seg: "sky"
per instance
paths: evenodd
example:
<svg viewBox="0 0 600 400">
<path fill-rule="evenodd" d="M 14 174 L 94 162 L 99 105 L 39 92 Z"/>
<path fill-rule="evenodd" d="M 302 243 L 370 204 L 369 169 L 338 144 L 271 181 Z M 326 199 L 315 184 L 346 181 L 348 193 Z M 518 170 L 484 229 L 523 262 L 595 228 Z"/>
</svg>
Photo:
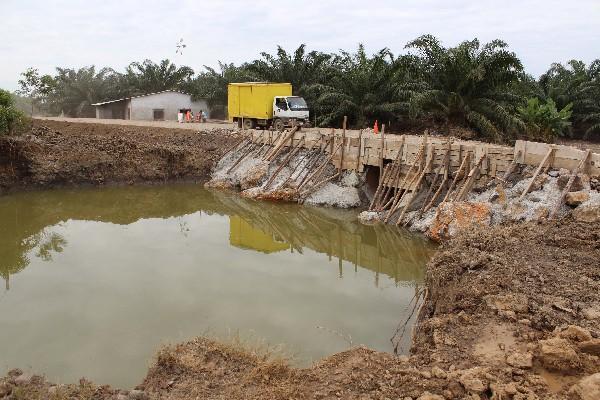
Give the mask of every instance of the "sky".
<svg viewBox="0 0 600 400">
<path fill-rule="evenodd" d="M 274 53 L 278 44 L 290 52 L 304 42 L 310 50 L 333 52 L 341 49 L 354 51 L 361 42 L 371 54 L 384 47 L 390 48 L 394 54 L 404 53 L 407 42 L 423 34 L 434 34 L 446 46 L 453 46 L 464 40 L 477 38 L 484 43 L 497 38 L 506 41 L 521 59 L 527 71 L 535 76 L 542 74 L 551 63 L 579 59 L 587 63 L 600 57 L 600 0 L 493 0 L 372 0 L 368 1 L 342 0 L 215 0 L 209 1 L 193 0 L 105 0 L 93 2 L 61 0 L 0 0 L 0 89 L 17 90 L 19 74 L 29 67 L 38 68 L 41 73 L 53 73 L 55 67 L 109 66 L 121 72 L 132 61 L 169 59 L 179 65 L 188 65 L 198 72 L 204 65 L 217 66 L 219 61 L 239 63 L 256 59 L 262 51 Z M 176 54 L 176 44 L 181 38 L 186 45 L 183 54 Z"/>
</svg>

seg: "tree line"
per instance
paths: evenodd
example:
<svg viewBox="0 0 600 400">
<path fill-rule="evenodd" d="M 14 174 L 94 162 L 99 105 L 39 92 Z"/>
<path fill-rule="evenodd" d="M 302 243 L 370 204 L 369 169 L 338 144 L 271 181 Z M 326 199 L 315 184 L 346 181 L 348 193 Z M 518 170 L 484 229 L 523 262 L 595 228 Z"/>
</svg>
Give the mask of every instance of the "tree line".
<svg viewBox="0 0 600 400">
<path fill-rule="evenodd" d="M 352 127 L 361 128 L 372 126 L 375 120 L 391 124 L 397 130 L 431 126 L 443 132 L 455 127 L 464 127 L 480 139 L 501 142 L 506 142 L 522 137 L 550 142 L 560 135 L 588 139 L 600 139 L 600 58 L 588 65 L 575 59 L 565 64 L 555 63 L 538 79 L 527 73 L 517 55 L 501 39 L 482 44 L 476 39 L 463 42 L 453 47 L 444 47 L 438 39 L 430 35 L 424 35 L 408 43 L 405 54 L 395 55 L 387 48 L 369 55 L 361 44 L 354 52 L 327 53 L 307 50 L 304 44 L 291 53 L 278 46 L 276 54 L 262 53 L 258 59 L 237 65 L 220 62 L 218 68 L 205 67 L 197 73 L 188 66 L 177 66 L 168 60 L 133 62 L 123 72 L 92 66 L 75 69 L 58 67 L 54 75 L 40 75 L 36 69 L 30 68 L 22 74 L 20 93 L 33 99 L 35 105 L 45 112 L 75 117 L 94 116 L 92 103 L 170 89 L 177 89 L 207 100 L 213 117 L 226 117 L 227 85 L 236 82 L 257 81 L 290 82 L 293 86 L 294 94 L 303 96 L 309 104 L 312 122 L 319 126 L 338 126 L 346 114 Z"/>
</svg>

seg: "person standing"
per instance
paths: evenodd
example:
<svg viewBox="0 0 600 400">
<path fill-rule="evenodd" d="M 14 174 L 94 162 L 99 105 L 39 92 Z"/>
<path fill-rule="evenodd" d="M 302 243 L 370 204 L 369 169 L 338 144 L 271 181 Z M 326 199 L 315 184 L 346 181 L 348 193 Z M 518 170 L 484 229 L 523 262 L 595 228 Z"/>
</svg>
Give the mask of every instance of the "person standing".
<svg viewBox="0 0 600 400">
<path fill-rule="evenodd" d="M 186 122 L 189 123 L 190 121 L 191 114 L 191 110 L 188 109 L 186 112 Z"/>
<path fill-rule="evenodd" d="M 180 109 L 177 115 L 177 119 L 179 123 L 183 123 L 183 113 L 181 109 Z"/>
</svg>

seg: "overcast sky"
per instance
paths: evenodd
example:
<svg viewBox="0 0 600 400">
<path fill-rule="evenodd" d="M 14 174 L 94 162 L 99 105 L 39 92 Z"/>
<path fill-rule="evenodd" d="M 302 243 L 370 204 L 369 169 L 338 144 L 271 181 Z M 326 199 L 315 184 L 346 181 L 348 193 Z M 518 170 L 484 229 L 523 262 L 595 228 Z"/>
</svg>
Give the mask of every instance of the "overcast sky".
<svg viewBox="0 0 600 400">
<path fill-rule="evenodd" d="M 396 54 L 401 53 L 406 42 L 426 33 L 435 34 L 447 47 L 477 36 L 482 42 L 498 38 L 505 40 L 522 60 L 528 72 L 538 76 L 553 62 L 563 62 L 575 58 L 587 62 L 600 57 L 600 0 L 475 0 L 372 0 L 368 1 L 338 0 L 225 0 L 221 1 L 113 0 L 91 1 L 0 0 L 0 87 L 15 90 L 20 73 L 30 66 L 38 68 L 43 73 L 52 73 L 55 67 L 110 66 L 120 71 L 132 61 L 148 58 L 157 61 L 164 58 L 200 70 L 203 65 L 216 65 L 218 60 L 237 63 L 255 58 L 263 51 L 274 52 L 278 44 L 291 51 L 304 42 L 309 48 L 324 51 L 353 50 L 363 42 L 370 53 L 387 46 Z M 182 37 L 186 45 L 183 55 L 175 55 L 176 43 Z"/>
</svg>

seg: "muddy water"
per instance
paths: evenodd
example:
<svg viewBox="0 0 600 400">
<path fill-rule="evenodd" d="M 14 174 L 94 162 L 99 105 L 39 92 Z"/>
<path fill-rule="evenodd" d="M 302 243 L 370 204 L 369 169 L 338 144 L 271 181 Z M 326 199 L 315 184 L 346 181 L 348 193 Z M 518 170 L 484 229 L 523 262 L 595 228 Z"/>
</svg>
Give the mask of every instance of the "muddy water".
<svg viewBox="0 0 600 400">
<path fill-rule="evenodd" d="M 402 339 L 389 340 L 410 315 L 412 298 L 423 279 L 423 268 L 434 249 L 423 240 L 389 227 L 367 227 L 356 223 L 356 212 L 247 201 L 234 195 L 207 191 L 191 184 L 160 187 L 135 187 L 28 192 L 0 197 L 0 274 L 3 280 L 0 290 L 0 373 L 15 367 L 46 375 L 55 382 L 76 382 L 82 375 L 97 382 L 128 388 L 141 382 L 157 348 L 163 344 L 181 341 L 204 334 L 223 339 L 238 335 L 251 342 L 261 340 L 270 345 L 282 344 L 300 366 L 360 343 L 382 351 L 391 351 L 397 341 L 406 352 L 412 319 Z"/>
</svg>

